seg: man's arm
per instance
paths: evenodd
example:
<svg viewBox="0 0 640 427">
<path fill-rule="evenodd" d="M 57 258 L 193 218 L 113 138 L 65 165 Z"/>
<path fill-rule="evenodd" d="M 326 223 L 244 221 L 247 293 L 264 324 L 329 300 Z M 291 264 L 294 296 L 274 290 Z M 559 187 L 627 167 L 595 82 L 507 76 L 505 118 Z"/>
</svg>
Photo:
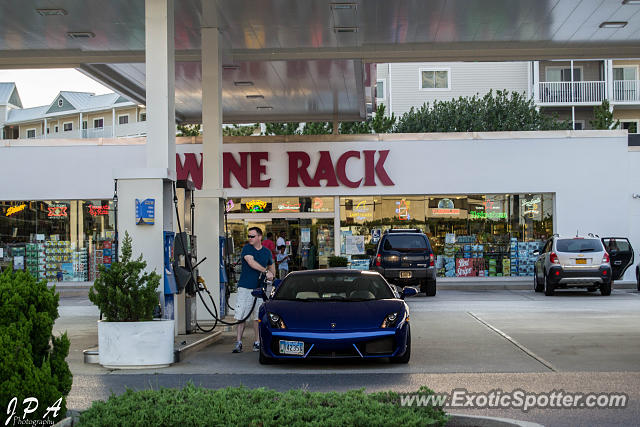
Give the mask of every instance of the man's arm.
<svg viewBox="0 0 640 427">
<path fill-rule="evenodd" d="M 267 279 L 271 279 L 276 276 L 275 275 L 275 270 L 273 266 L 273 263 L 270 265 L 268 269 L 267 269 L 257 262 L 252 255 L 245 255 L 244 259 L 250 267 L 260 272 L 265 272 L 266 269 L 267 271 Z M 269 277 L 269 273 L 271 273 L 271 277 Z"/>
</svg>

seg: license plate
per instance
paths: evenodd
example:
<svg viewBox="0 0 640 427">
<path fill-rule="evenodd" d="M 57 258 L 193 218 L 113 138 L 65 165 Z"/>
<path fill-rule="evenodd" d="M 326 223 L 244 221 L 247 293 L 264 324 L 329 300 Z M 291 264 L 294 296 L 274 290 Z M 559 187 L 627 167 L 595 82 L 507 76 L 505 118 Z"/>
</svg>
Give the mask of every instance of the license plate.
<svg viewBox="0 0 640 427">
<path fill-rule="evenodd" d="M 586 264 L 586 259 L 576 259 L 576 264 Z"/>
<path fill-rule="evenodd" d="M 412 277 L 412 272 L 408 271 L 401 271 L 400 274 L 400 278 L 402 278 L 407 279 Z"/>
<path fill-rule="evenodd" d="M 279 346 L 280 354 L 299 355 L 304 355 L 304 342 L 300 341 L 295 341 L 279 340 Z"/>
</svg>

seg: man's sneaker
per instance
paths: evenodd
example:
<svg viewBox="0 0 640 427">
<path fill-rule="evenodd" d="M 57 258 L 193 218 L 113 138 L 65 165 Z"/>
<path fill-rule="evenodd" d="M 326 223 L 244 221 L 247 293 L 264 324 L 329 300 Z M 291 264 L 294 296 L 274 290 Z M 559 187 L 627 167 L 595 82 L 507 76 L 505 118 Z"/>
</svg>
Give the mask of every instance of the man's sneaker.
<svg viewBox="0 0 640 427">
<path fill-rule="evenodd" d="M 255 352 L 260 351 L 260 345 L 259 341 L 255 341 L 257 342 L 254 342 L 253 347 L 253 351 Z"/>
<path fill-rule="evenodd" d="M 232 349 L 232 353 L 238 353 L 242 352 L 242 342 L 238 341 L 235 346 L 233 350 Z"/>
</svg>

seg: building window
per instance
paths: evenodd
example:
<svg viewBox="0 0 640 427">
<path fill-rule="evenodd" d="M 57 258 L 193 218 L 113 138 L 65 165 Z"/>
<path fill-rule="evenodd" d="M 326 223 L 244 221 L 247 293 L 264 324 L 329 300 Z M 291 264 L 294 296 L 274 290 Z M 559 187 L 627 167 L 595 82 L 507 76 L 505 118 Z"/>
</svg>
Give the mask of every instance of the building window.
<svg viewBox="0 0 640 427">
<path fill-rule="evenodd" d="M 26 134 L 27 134 L 27 138 L 32 139 L 36 138 L 36 129 L 27 129 Z"/>
<path fill-rule="evenodd" d="M 637 80 L 637 66 L 626 66 L 624 67 L 613 67 L 613 75 L 614 81 L 633 81 Z"/>
<path fill-rule="evenodd" d="M 376 87 L 376 98 L 380 99 L 384 99 L 385 97 L 384 80 L 377 80 Z"/>
<path fill-rule="evenodd" d="M 125 115 L 119 115 L 118 118 L 118 124 L 121 125 L 128 124 L 129 122 L 129 115 L 127 114 Z"/>
<path fill-rule="evenodd" d="M 634 120 L 630 121 L 621 121 L 621 128 L 624 129 L 628 130 L 629 135 L 630 134 L 634 134 L 638 133 L 638 122 L 637 120 Z"/>
<path fill-rule="evenodd" d="M 82 121 L 82 129 L 87 129 L 88 125 L 87 121 Z"/>
<path fill-rule="evenodd" d="M 54 126 L 54 132 L 57 133 L 59 132 L 59 128 L 56 124 L 56 126 Z"/>
<path fill-rule="evenodd" d="M 73 129 L 73 124 L 72 122 L 68 122 L 63 124 L 63 131 L 65 132 L 72 131 Z"/>
<path fill-rule="evenodd" d="M 147 116 L 146 113 L 140 113 L 140 120 L 138 121 L 144 122 L 142 121 L 146 121 Z"/>
<path fill-rule="evenodd" d="M 451 85 L 450 78 L 450 69 L 420 69 L 420 90 L 450 90 Z"/>
<path fill-rule="evenodd" d="M 545 72 L 546 82 L 568 82 L 572 81 L 571 76 L 571 67 L 546 67 Z M 573 67 L 573 81 L 582 81 L 582 67 Z"/>
<path fill-rule="evenodd" d="M 104 126 L 104 119 L 102 118 L 98 118 L 100 119 L 94 119 L 93 122 L 93 127 L 96 128 L 102 129 Z"/>
</svg>

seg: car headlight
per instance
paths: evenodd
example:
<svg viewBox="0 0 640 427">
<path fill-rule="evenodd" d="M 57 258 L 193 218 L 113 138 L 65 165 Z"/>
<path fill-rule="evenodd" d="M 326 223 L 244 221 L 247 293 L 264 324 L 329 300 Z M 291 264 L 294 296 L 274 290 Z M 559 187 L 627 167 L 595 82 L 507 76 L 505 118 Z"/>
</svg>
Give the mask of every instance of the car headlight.
<svg viewBox="0 0 640 427">
<path fill-rule="evenodd" d="M 396 313 L 392 313 L 387 315 L 381 325 L 381 328 L 389 328 L 393 327 L 397 324 L 398 318 L 399 317 L 397 311 Z"/>
<path fill-rule="evenodd" d="M 273 313 L 268 313 L 268 315 L 269 321 L 272 327 L 276 329 L 286 329 L 286 326 L 284 322 L 281 317 L 277 314 Z"/>
</svg>

